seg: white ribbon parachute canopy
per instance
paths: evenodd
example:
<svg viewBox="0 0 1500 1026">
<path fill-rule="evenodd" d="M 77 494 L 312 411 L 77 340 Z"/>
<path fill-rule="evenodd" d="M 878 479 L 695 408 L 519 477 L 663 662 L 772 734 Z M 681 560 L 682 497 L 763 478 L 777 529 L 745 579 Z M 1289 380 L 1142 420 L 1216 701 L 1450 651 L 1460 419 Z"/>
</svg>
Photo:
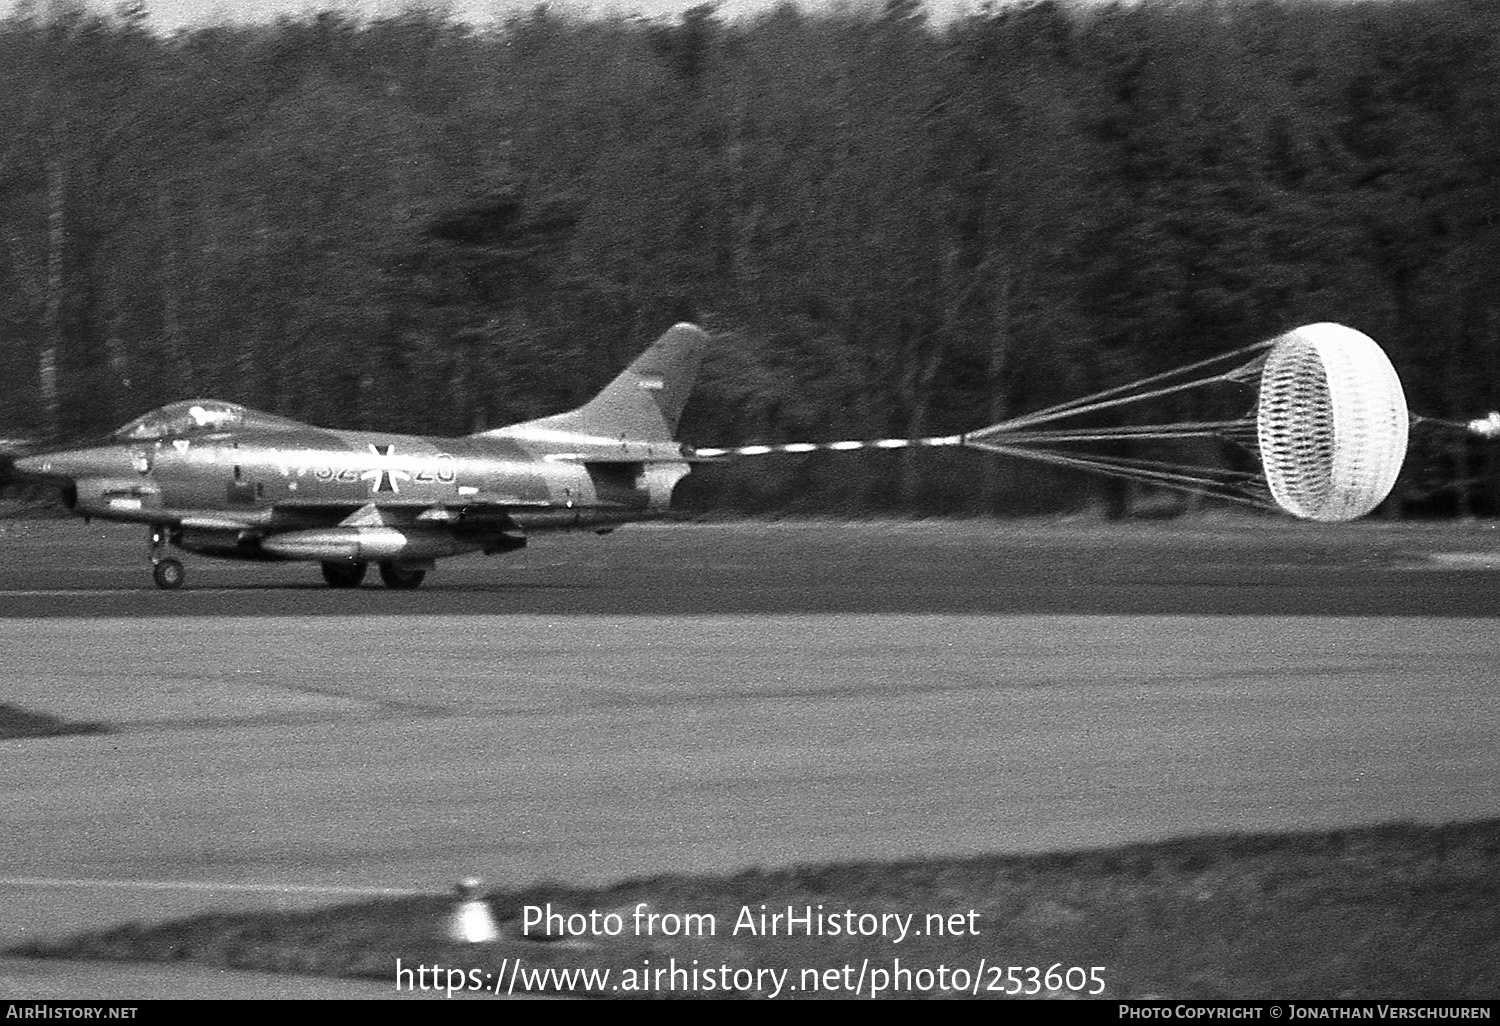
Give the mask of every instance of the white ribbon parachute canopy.
<svg viewBox="0 0 1500 1026">
<path fill-rule="evenodd" d="M 1380 347 L 1370 337 L 1342 325 L 1323 322 L 1294 330 L 1274 340 L 1261 374 L 1257 407 L 1258 447 L 1269 492 L 1280 507 L 1298 517 L 1319 521 L 1346 521 L 1368 514 L 1387 497 L 1402 467 L 1408 444 L 1409 415 L 1399 376 Z"/>
<path fill-rule="evenodd" d="M 1340 324 L 1317 322 L 1265 341 L 960 435 L 920 438 L 760 445 L 696 450 L 698 457 L 921 446 L 961 446 L 1206 495 L 1261 508 L 1280 509 L 1302 519 L 1327 522 L 1349 521 L 1373 511 L 1390 493 L 1405 459 L 1410 421 L 1402 385 L 1385 352 L 1366 335 Z M 1061 422 L 1224 383 L 1257 393 L 1252 412 L 1231 418 L 1157 423 L 1105 423 L 1092 416 L 1086 426 L 1058 426 Z M 1145 455 L 1148 444 L 1206 437 L 1230 442 L 1259 462 L 1259 471 L 1230 470 L 1223 461 L 1198 467 L 1167 457 Z"/>
</svg>

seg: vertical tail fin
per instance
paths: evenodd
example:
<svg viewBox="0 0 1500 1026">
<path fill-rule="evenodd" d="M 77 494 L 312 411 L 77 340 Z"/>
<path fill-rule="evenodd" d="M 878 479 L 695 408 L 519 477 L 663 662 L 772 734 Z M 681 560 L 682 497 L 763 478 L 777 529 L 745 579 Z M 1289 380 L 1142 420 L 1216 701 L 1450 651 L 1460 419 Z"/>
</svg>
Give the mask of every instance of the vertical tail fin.
<svg viewBox="0 0 1500 1026">
<path fill-rule="evenodd" d="M 575 410 L 482 433 L 511 436 L 547 434 L 556 432 L 614 439 L 624 437 L 635 441 L 672 441 L 684 406 L 695 382 L 708 334 L 691 323 L 675 324 L 590 401 Z"/>
</svg>

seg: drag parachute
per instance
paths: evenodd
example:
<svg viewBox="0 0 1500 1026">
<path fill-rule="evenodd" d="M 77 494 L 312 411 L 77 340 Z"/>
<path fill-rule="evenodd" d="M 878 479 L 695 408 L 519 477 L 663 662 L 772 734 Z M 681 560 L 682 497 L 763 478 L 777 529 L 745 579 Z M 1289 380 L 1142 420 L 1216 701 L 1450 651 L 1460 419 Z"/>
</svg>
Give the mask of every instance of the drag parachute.
<svg viewBox="0 0 1500 1026">
<path fill-rule="evenodd" d="M 762 445 L 696 450 L 699 457 L 917 446 L 960 446 L 1212 496 L 1252 506 L 1282 510 L 1300 518 L 1327 522 L 1348 521 L 1370 512 L 1387 497 L 1403 467 L 1410 421 L 1400 380 L 1386 355 L 1370 337 L 1340 324 L 1320 323 L 1301 327 L 1272 339 L 959 435 L 906 439 Z M 1062 422 L 1214 385 L 1237 386 L 1240 414 L 1229 418 L 1157 423 L 1088 423 L 1068 428 Z M 1223 465 L 1191 466 L 1165 456 L 1148 456 L 1149 443 L 1172 442 L 1209 436 L 1233 443 L 1260 465 L 1258 470 L 1235 471 Z M 1244 392 L 1255 393 L 1247 412 Z"/>
<path fill-rule="evenodd" d="M 1370 337 L 1340 324 L 1322 323 L 1299 328 L 1274 340 L 1261 374 L 1257 407 L 1258 448 L 1268 489 L 1278 506 L 1297 517 L 1320 521 L 1347 521 L 1368 513 L 1387 497 L 1402 467 L 1407 448 L 1409 417 L 1401 382 L 1387 356 Z"/>
</svg>

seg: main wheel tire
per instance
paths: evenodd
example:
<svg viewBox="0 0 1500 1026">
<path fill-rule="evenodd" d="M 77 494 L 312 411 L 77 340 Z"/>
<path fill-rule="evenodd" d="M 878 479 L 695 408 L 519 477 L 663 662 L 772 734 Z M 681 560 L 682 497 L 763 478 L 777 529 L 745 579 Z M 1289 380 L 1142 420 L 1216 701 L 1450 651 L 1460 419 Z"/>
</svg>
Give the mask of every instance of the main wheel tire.
<svg viewBox="0 0 1500 1026">
<path fill-rule="evenodd" d="M 321 564 L 323 576 L 328 585 L 334 588 L 357 588 L 366 576 L 368 564 L 364 562 L 348 562 L 326 561 Z"/>
<path fill-rule="evenodd" d="M 379 567 L 379 573 L 382 581 L 388 588 L 400 590 L 409 590 L 418 588 L 425 578 L 426 570 L 403 568 L 394 564 L 382 562 Z"/>
<path fill-rule="evenodd" d="M 181 588 L 185 579 L 185 569 L 179 560 L 167 558 L 154 563 L 152 574 L 155 583 L 158 588 L 166 590 L 175 590 Z"/>
</svg>

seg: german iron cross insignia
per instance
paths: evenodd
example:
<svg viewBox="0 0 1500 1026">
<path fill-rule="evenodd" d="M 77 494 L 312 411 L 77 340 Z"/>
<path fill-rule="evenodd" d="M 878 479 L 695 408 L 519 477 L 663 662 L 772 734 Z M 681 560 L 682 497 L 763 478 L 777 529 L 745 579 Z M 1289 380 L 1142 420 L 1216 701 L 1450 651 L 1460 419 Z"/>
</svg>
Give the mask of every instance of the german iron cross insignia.
<svg viewBox="0 0 1500 1026">
<path fill-rule="evenodd" d="M 370 444 L 369 448 L 379 461 L 377 467 L 362 473 L 361 478 L 372 482 L 372 495 L 384 492 L 399 493 L 398 481 L 409 481 L 411 477 L 410 473 L 393 466 L 394 456 L 394 446 L 390 444 L 380 445 Z"/>
</svg>

